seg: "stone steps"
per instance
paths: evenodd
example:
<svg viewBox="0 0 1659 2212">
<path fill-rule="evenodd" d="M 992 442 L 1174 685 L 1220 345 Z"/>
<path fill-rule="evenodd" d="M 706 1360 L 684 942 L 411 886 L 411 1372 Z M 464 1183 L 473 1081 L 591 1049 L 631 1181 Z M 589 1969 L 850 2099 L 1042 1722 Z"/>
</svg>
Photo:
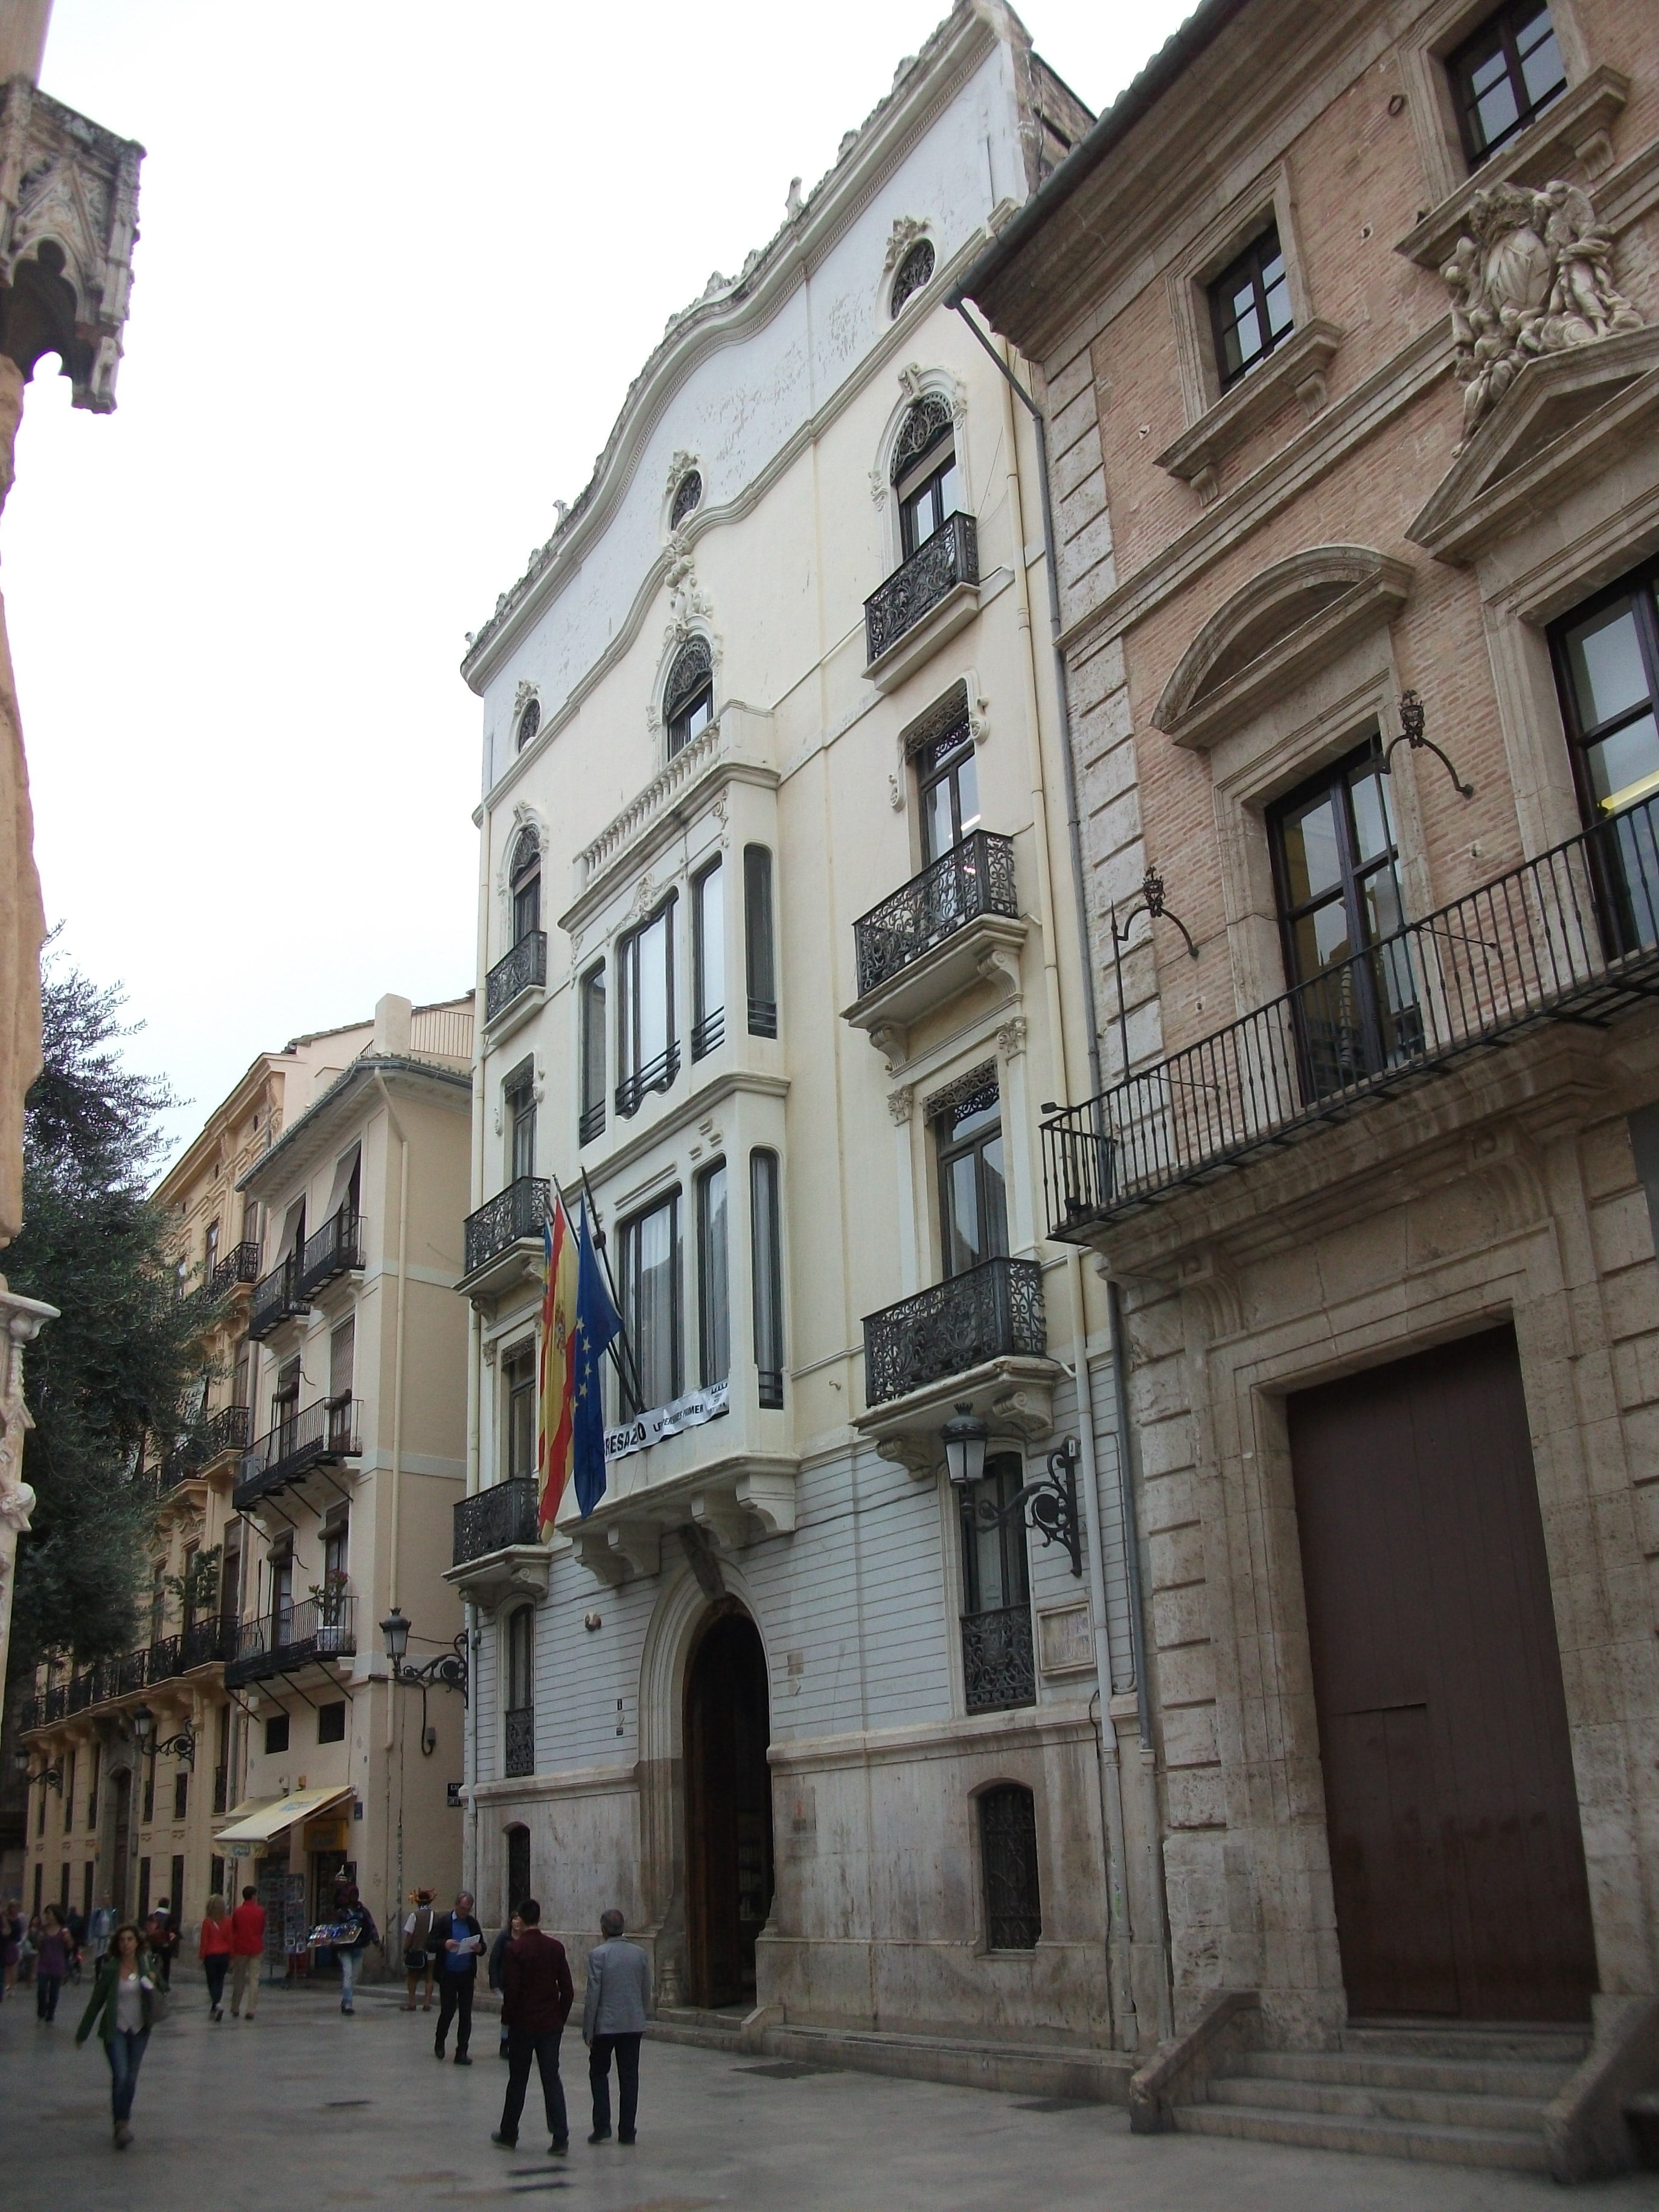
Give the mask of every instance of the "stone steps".
<svg viewBox="0 0 1659 2212">
<path fill-rule="evenodd" d="M 1188 2132 L 1437 2162 L 1535 2172 L 1548 2171 L 1541 2129 L 1517 2130 L 1435 2126 L 1387 2118 L 1354 2119 L 1318 2113 L 1231 2106 L 1214 2103 L 1176 2108 L 1177 2128 Z"/>
<path fill-rule="evenodd" d="M 1572 2069 L 1565 2063 L 1424 2057 L 1371 2057 L 1352 2052 L 1255 2051 L 1245 2053 L 1232 2063 L 1231 2073 L 1259 2079 L 1395 2090 L 1441 2091 L 1451 2094 L 1549 2100 L 1557 2094 Z"/>
</svg>

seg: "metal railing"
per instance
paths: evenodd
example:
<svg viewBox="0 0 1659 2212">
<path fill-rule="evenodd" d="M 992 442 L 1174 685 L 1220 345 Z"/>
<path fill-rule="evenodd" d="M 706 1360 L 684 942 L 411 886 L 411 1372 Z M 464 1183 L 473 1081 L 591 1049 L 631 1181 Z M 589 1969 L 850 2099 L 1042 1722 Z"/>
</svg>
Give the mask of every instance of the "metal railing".
<svg viewBox="0 0 1659 2212">
<path fill-rule="evenodd" d="M 1655 795 L 1501 876 L 1084 1104 L 1043 1123 L 1045 1185 L 1053 1236 L 1083 1242 L 1091 1228 L 1238 1164 L 1266 1148 L 1291 1141 L 1377 1097 L 1442 1073 L 1456 1060 L 1545 1019 L 1586 1020 L 1651 996 L 1659 986 L 1659 795 Z"/>
<path fill-rule="evenodd" d="M 510 1547 L 535 1544 L 538 1540 L 537 1486 L 532 1478 L 513 1478 L 454 1503 L 453 1565 L 459 1565 Z"/>
<path fill-rule="evenodd" d="M 228 1688 L 308 1662 L 356 1655 L 356 1596 L 338 1594 L 284 1607 L 261 1619 L 237 1623 L 235 1655 L 226 1664 L 225 1680 Z"/>
<path fill-rule="evenodd" d="M 615 1089 L 617 1111 L 626 1119 L 636 1112 L 648 1092 L 670 1088 L 678 1072 L 681 1059 L 677 1040 L 639 1068 L 624 1074 Z"/>
<path fill-rule="evenodd" d="M 361 1455 L 357 1421 L 361 1401 L 349 1396 L 316 1401 L 279 1423 L 245 1453 L 231 1502 L 236 1510 L 299 1480 L 314 1468 Z"/>
<path fill-rule="evenodd" d="M 866 1404 L 871 1408 L 1002 1356 L 1043 1357 L 1047 1349 L 1041 1265 L 1038 1261 L 1003 1257 L 991 1260 L 863 1319 Z"/>
<path fill-rule="evenodd" d="M 155 1486 L 157 1495 L 199 1472 L 214 1460 L 229 1451 L 244 1451 L 248 1447 L 250 1423 L 248 1408 L 228 1404 L 198 1423 L 161 1461 Z"/>
<path fill-rule="evenodd" d="M 504 1771 L 509 1777 L 530 1775 L 535 1771 L 534 1717 L 533 1706 L 505 1709 L 504 1717 Z"/>
<path fill-rule="evenodd" d="M 550 1216 L 551 1187 L 548 1179 L 527 1176 L 521 1176 L 466 1218 L 465 1224 L 465 1267 L 468 1274 L 526 1238 L 540 1238 L 544 1224 Z"/>
<path fill-rule="evenodd" d="M 180 1632 L 94 1663 L 23 1703 L 21 1727 L 26 1729 L 51 1724 L 124 1696 L 133 1695 L 159 1686 L 195 1668 L 228 1658 L 233 1652 L 237 1623 L 214 1614 L 195 1622 Z"/>
<path fill-rule="evenodd" d="M 299 1294 L 297 1283 L 298 1255 L 291 1254 L 256 1285 L 250 1304 L 246 1331 L 250 1340 L 258 1341 L 273 1333 L 283 1322 L 308 1310 L 308 1302 Z"/>
<path fill-rule="evenodd" d="M 300 1301 L 308 1303 L 313 1293 L 343 1274 L 363 1268 L 362 1219 L 356 1209 L 343 1205 L 305 1244 L 300 1260 L 295 1291 Z"/>
<path fill-rule="evenodd" d="M 867 665 L 872 665 L 957 586 L 979 582 L 975 520 L 970 514 L 951 514 L 865 602 Z"/>
<path fill-rule="evenodd" d="M 963 1615 L 961 1620 L 965 1703 L 969 1713 L 1031 1705 L 1036 1701 L 1036 1670 L 1030 1605 L 1025 1603 Z"/>
<path fill-rule="evenodd" d="M 854 923 L 859 994 L 860 998 L 902 972 L 978 916 L 987 913 L 1013 918 L 1018 915 L 1012 842 L 1008 837 L 977 830 Z"/>
<path fill-rule="evenodd" d="M 260 1247 L 257 1241 L 244 1240 L 217 1261 L 207 1285 L 208 1296 L 216 1302 L 235 1285 L 257 1284 L 259 1276 Z"/>
<path fill-rule="evenodd" d="M 546 933 L 538 929 L 526 934 L 487 972 L 486 983 L 486 1023 L 493 1022 L 526 990 L 544 985 L 546 978 Z"/>
</svg>

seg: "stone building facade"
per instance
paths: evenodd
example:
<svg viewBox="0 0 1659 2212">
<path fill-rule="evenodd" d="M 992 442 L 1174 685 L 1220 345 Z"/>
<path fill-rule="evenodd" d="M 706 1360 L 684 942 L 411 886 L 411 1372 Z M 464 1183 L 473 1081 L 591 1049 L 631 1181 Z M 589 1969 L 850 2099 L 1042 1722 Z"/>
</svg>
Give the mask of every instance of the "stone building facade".
<svg viewBox="0 0 1659 2212">
<path fill-rule="evenodd" d="M 966 279 L 989 322 L 1041 365 L 1066 577 L 1064 625 L 1106 1088 L 1044 1129 L 1052 1233 L 1097 1253 L 1126 1302 L 1174 2012 L 1189 2027 L 1221 1990 L 1257 1993 L 1269 2041 L 1328 2045 L 1360 2017 L 1575 2027 L 1659 1987 L 1656 1158 L 1656 553 L 1659 553 L 1659 91 L 1651 10 L 1628 0 L 1246 3 L 1205 5 Z"/>
<path fill-rule="evenodd" d="M 1106 1298 L 1042 1234 L 1036 1130 L 1042 1100 L 1066 1095 L 1082 1004 L 1034 436 L 998 364 L 942 303 L 951 279 L 1088 125 L 1005 9 L 964 0 L 764 249 L 676 318 L 630 392 L 592 483 L 471 647 L 465 672 L 483 702 L 477 1097 L 465 1279 L 474 1328 L 471 1460 L 452 1573 L 480 1628 L 466 1862 L 487 1919 L 530 1888 L 579 1960 L 613 1902 L 653 1953 L 665 2013 L 738 2004 L 763 2021 L 1111 2051 L 1137 2033 L 1107 1864 L 1121 1861 L 1126 1780 L 1101 1711 L 1121 1682 L 1134 1715 Z M 544 1218 L 556 1184 L 599 1223 L 629 1338 L 626 1369 L 607 1374 L 608 1486 L 596 1509 L 538 1540 L 534 1414 Z M 1021 1492 L 1064 1449 L 1082 1496 L 1078 1556 L 1027 1527 Z M 961 1412 L 984 1443 L 987 1471 L 963 1498 L 945 1480 L 943 1428 Z"/>
</svg>

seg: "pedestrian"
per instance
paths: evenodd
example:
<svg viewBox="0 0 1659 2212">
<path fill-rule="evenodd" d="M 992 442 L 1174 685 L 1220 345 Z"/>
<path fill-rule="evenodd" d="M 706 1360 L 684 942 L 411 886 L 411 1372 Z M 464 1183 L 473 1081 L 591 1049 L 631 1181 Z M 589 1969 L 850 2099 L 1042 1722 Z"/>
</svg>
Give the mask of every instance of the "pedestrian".
<svg viewBox="0 0 1659 2212">
<path fill-rule="evenodd" d="M 87 1939 L 87 1923 L 81 1912 L 71 1905 L 66 1914 L 66 1926 L 69 1945 L 70 1981 L 78 1984 L 81 1978 L 82 1959 Z"/>
<path fill-rule="evenodd" d="M 160 1899 L 152 1917 L 155 1926 L 156 1940 L 152 1947 L 158 1967 L 159 1986 L 164 1990 L 170 1990 L 171 1972 L 180 1948 L 180 1932 L 170 1899 L 165 1897 Z"/>
<path fill-rule="evenodd" d="M 33 1984 L 35 1964 L 42 1924 L 40 1914 L 35 1913 L 30 1916 L 18 1950 L 18 1981 L 21 1985 L 26 1986 Z"/>
<path fill-rule="evenodd" d="M 232 1958 L 232 1929 L 223 1896 L 216 1892 L 209 1898 L 199 1937 L 199 1954 L 206 1979 L 211 2021 L 222 2021 L 224 1984 Z"/>
<path fill-rule="evenodd" d="M 336 1926 L 350 1932 L 347 1940 L 334 1946 L 342 1976 L 341 2013 L 350 2017 L 355 2012 L 354 1996 L 356 1978 L 368 1949 L 380 1941 L 379 1931 L 355 1883 L 348 1883 L 337 1891 Z"/>
<path fill-rule="evenodd" d="M 99 1971 L 92 1995 L 76 2035 L 78 2048 L 95 2028 L 103 2041 L 111 2070 L 114 2145 L 123 2149 L 133 2140 L 130 2120 L 138 2072 L 155 2015 L 155 1998 L 158 1984 L 156 1963 L 144 1948 L 140 1929 L 128 1922 L 115 1929 L 112 1950 Z"/>
<path fill-rule="evenodd" d="M 574 2000 L 574 1988 L 564 1946 L 541 1932 L 539 1903 L 527 1899 L 512 1918 L 519 1932 L 504 1952 L 501 1965 L 502 2014 L 509 2036 L 509 2077 L 500 2126 L 491 2140 L 506 2149 L 515 2148 L 532 2058 L 539 2072 L 551 2154 L 563 2156 L 568 2150 L 568 2123 L 559 2066 L 560 2039 Z"/>
<path fill-rule="evenodd" d="M 523 1931 L 523 1924 L 515 1908 L 511 1911 L 507 1922 L 499 1932 L 489 1950 L 487 1965 L 487 1978 L 489 1989 L 499 1993 L 501 1990 L 501 1966 L 507 1948 Z M 508 2030 L 503 2006 L 500 2026 L 498 2056 L 504 2062 L 508 2060 Z"/>
<path fill-rule="evenodd" d="M 47 1905 L 43 1915 L 36 1950 L 35 1977 L 38 2020 L 47 2024 L 54 2022 L 59 1994 L 69 1969 L 70 1948 L 64 1923 L 56 1905 Z"/>
<path fill-rule="evenodd" d="M 251 1884 L 242 1887 L 241 1900 L 230 1916 L 232 1972 L 232 2016 L 240 2017 L 246 2002 L 246 2017 L 251 2023 L 254 2018 L 259 1974 L 264 1947 L 266 1914 L 257 1900 L 257 1889 Z"/>
<path fill-rule="evenodd" d="M 8 1900 L 0 1916 L 0 1997 L 7 1991 L 15 1992 L 17 1983 L 21 1950 L 27 1932 L 21 1915 L 18 1899 Z"/>
<path fill-rule="evenodd" d="M 412 1894 L 413 1909 L 404 1924 L 404 1963 L 407 1984 L 407 1998 L 404 2009 L 411 2012 L 416 2009 L 416 1986 L 424 1974 L 425 1984 L 423 2010 L 431 2011 L 434 1975 L 433 1929 L 435 1915 L 435 1893 L 430 1887 L 419 1887 Z"/>
<path fill-rule="evenodd" d="M 434 2057 L 442 2061 L 451 2019 L 458 2019 L 455 2063 L 468 2065 L 472 2003 L 478 1956 L 485 1948 L 482 1928 L 473 1913 L 474 1899 L 469 1892 L 459 1893 L 452 1912 L 438 1916 L 434 1930 L 440 1965 L 440 2014 L 434 2041 Z"/>
<path fill-rule="evenodd" d="M 615 2053 L 619 2096 L 617 2141 L 624 2147 L 635 2142 L 640 2048 L 651 2002 L 652 1982 L 650 1959 L 641 1946 L 623 1940 L 624 1916 L 613 1907 L 600 1916 L 601 1942 L 590 1953 L 583 2012 L 583 2038 L 589 2049 L 589 2074 L 592 2099 L 593 2130 L 587 2140 L 594 2145 L 611 2137 L 610 2068 Z"/>
<path fill-rule="evenodd" d="M 101 1896 L 93 1913 L 88 1931 L 93 1956 L 94 1974 L 106 1955 L 116 1923 L 114 1911 L 106 1894 Z"/>
</svg>

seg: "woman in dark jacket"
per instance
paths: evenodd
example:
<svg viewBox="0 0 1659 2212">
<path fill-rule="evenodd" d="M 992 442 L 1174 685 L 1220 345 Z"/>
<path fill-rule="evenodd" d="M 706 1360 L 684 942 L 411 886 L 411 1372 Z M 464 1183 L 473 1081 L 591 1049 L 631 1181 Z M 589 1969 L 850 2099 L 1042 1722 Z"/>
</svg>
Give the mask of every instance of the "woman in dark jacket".
<svg viewBox="0 0 1659 2212">
<path fill-rule="evenodd" d="M 154 1957 L 143 1948 L 139 1929 L 126 1923 L 116 1929 L 112 1950 L 100 1968 L 91 1997 L 76 2033 L 76 2045 L 82 2045 L 95 2027 L 103 2042 L 111 2070 L 114 2145 L 123 2149 L 133 2140 L 130 2120 L 138 2071 L 154 2019 L 153 1997 L 158 1978 Z"/>
</svg>

